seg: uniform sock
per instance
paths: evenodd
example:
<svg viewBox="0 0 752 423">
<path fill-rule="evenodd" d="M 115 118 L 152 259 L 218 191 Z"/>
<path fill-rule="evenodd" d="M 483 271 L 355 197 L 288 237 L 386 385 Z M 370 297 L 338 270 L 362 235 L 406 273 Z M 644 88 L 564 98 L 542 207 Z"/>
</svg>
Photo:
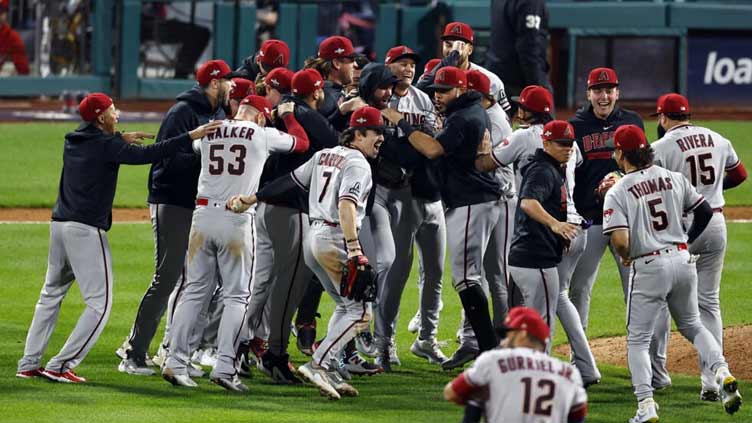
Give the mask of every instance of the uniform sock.
<svg viewBox="0 0 752 423">
<path fill-rule="evenodd" d="M 493 328 L 488 307 L 488 301 L 480 285 L 472 285 L 459 293 L 460 298 L 467 318 L 475 334 L 481 352 L 495 348 L 498 344 Z"/>
</svg>

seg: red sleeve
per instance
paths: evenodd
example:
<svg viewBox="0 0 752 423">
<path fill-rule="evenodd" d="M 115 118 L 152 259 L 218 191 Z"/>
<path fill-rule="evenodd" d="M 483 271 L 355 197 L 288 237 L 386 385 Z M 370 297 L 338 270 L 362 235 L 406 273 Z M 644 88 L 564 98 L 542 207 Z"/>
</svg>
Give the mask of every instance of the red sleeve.
<svg viewBox="0 0 752 423">
<path fill-rule="evenodd" d="M 295 144 L 292 151 L 294 153 L 302 153 L 308 150 L 310 142 L 305 131 L 295 118 L 294 113 L 287 113 L 282 118 L 287 129 L 287 133 L 291 135 L 295 138 Z"/>
<path fill-rule="evenodd" d="M 587 414 L 587 402 L 582 404 L 577 404 L 571 408 L 568 417 L 568 423 L 579 423 L 584 422 Z"/>
<path fill-rule="evenodd" d="M 26 75 L 30 73 L 29 64 L 24 45 L 19 35 L 16 31 L 10 30 L 8 36 L 8 40 L 7 54 L 12 60 L 19 75 Z"/>
<path fill-rule="evenodd" d="M 739 185 L 746 180 L 748 175 L 744 166 L 740 161 L 732 168 L 727 171 L 724 181 L 723 185 L 723 189 L 729 189 L 735 187 Z"/>
<path fill-rule="evenodd" d="M 463 399 L 463 404 L 477 389 L 477 387 L 471 384 L 469 380 L 466 378 L 465 373 L 462 373 L 453 380 L 451 384 L 452 389 L 459 397 Z"/>
</svg>

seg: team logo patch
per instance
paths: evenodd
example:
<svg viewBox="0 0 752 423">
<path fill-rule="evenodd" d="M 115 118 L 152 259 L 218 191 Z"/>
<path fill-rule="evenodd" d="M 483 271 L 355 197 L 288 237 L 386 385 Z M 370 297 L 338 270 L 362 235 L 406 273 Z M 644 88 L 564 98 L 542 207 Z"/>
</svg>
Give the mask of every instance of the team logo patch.
<svg viewBox="0 0 752 423">
<path fill-rule="evenodd" d="M 348 191 L 350 194 L 359 195 L 361 191 L 361 184 L 358 182 L 356 182 L 350 187 Z"/>
<path fill-rule="evenodd" d="M 314 84 L 315 87 L 320 87 L 322 82 L 320 81 L 322 80 L 317 80 Z"/>
<path fill-rule="evenodd" d="M 273 85 L 278 87 L 280 84 L 278 80 L 273 78 L 274 79 L 271 79 L 272 86 Z"/>
<path fill-rule="evenodd" d="M 437 77 L 438 80 L 440 81 L 444 81 L 445 79 L 445 73 L 439 73 Z"/>
<path fill-rule="evenodd" d="M 345 51 L 344 49 L 340 47 L 333 51 L 337 54 L 341 54 Z"/>
<path fill-rule="evenodd" d="M 614 211 L 614 210 L 610 208 L 603 211 L 603 219 L 605 223 L 609 223 Z"/>
<path fill-rule="evenodd" d="M 451 33 L 456 34 L 462 34 L 462 29 L 460 25 L 456 25 L 452 28 Z"/>
<path fill-rule="evenodd" d="M 220 72 L 220 70 L 218 69 L 216 69 L 210 72 L 211 77 L 212 76 L 215 76 L 219 74 Z"/>
<path fill-rule="evenodd" d="M 281 65 L 284 63 L 284 59 L 283 55 L 279 54 L 281 55 L 276 56 L 278 57 L 273 61 L 274 64 L 278 64 Z"/>
<path fill-rule="evenodd" d="M 598 81 L 608 81 L 609 79 L 608 73 L 605 71 L 601 71 L 598 77 Z"/>
<path fill-rule="evenodd" d="M 365 123 L 368 120 L 362 117 L 359 118 L 355 121 L 361 124 Z"/>
</svg>

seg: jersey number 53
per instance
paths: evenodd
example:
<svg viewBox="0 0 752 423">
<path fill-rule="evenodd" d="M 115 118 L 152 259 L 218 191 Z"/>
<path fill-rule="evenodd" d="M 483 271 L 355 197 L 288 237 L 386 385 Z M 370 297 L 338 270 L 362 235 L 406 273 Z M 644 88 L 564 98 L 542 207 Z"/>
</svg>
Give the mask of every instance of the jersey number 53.
<svg viewBox="0 0 752 423">
<path fill-rule="evenodd" d="M 227 163 L 226 169 L 228 174 L 233 175 L 243 175 L 245 168 L 245 161 L 247 150 L 245 146 L 240 144 L 233 144 L 228 149 L 229 152 L 234 153 L 233 161 Z M 225 145 L 221 144 L 212 144 L 209 148 L 209 165 L 208 170 L 211 175 L 221 175 L 225 170 L 225 159 L 220 153 L 225 150 Z"/>
</svg>

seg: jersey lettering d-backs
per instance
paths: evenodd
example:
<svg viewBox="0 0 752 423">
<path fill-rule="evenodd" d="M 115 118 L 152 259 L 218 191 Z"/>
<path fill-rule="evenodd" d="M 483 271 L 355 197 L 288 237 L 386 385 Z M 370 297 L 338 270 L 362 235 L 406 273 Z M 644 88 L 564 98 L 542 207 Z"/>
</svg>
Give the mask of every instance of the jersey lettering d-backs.
<svg viewBox="0 0 752 423">
<path fill-rule="evenodd" d="M 489 398 L 485 403 L 486 418 L 488 422 L 547 423 L 566 423 L 571 411 L 581 407 L 588 402 L 579 371 L 574 366 L 540 352 L 527 348 L 503 348 L 484 352 L 465 373 L 466 381 L 477 387 L 488 387 Z"/>
<path fill-rule="evenodd" d="M 705 200 L 682 174 L 654 165 L 646 168 L 629 173 L 620 180 L 608 191 L 605 199 L 603 217 L 603 233 L 607 234 L 620 229 L 628 229 L 629 235 L 630 257 L 635 258 L 651 253 L 657 250 L 686 242 L 687 236 L 682 226 L 682 215 L 693 210 Z"/>
<path fill-rule="evenodd" d="M 291 175 L 295 183 L 305 190 L 309 192 L 309 216 L 311 220 L 321 220 L 331 223 L 339 224 L 339 200 L 344 199 L 351 199 L 356 205 L 356 224 L 359 229 L 364 218 L 367 199 L 372 186 L 371 168 L 363 154 L 358 150 L 343 146 L 339 146 L 319 151 L 307 162 L 295 170 Z"/>
<path fill-rule="evenodd" d="M 406 94 L 402 97 L 394 96 L 391 99 L 388 107 L 395 109 L 401 113 L 408 123 L 417 129 L 430 135 L 434 135 L 438 131 L 436 110 L 429 96 L 414 86 L 409 86 Z M 404 135 L 401 130 L 397 127 L 397 137 L 403 137 Z M 390 121 L 386 124 L 391 126 Z"/>
<path fill-rule="evenodd" d="M 227 120 L 217 130 L 194 142 L 194 149 L 201 154 L 201 170 L 198 183 L 198 197 L 224 200 L 236 194 L 249 195 L 257 191 L 260 177 L 267 158 L 271 152 L 290 153 L 295 146 L 295 137 L 273 128 L 261 127 L 254 122 Z"/>
<path fill-rule="evenodd" d="M 709 129 L 692 125 L 682 125 L 670 129 L 662 138 L 651 145 L 655 153 L 655 163 L 667 169 L 681 173 L 689 180 L 699 193 L 705 197 L 712 208 L 720 208 L 724 206 L 723 187 L 724 171 L 732 170 L 740 164 L 739 159 L 729 140 Z"/>
</svg>

